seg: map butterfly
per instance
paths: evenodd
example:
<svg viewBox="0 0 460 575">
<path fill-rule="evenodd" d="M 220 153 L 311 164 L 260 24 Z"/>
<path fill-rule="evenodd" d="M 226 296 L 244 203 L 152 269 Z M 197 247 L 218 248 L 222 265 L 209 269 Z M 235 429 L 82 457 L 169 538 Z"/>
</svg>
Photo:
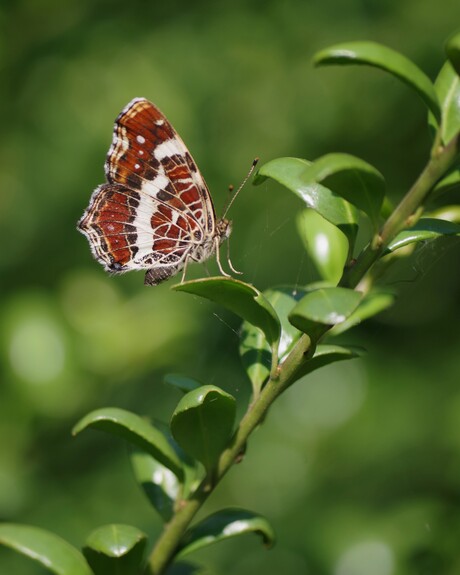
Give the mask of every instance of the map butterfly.
<svg viewBox="0 0 460 575">
<path fill-rule="evenodd" d="M 124 108 L 115 121 L 113 139 L 105 164 L 106 182 L 95 189 L 87 209 L 78 223 L 78 229 L 88 238 L 93 255 L 107 272 L 122 273 L 132 270 L 146 270 L 145 285 L 156 285 L 183 270 L 182 282 L 188 262 L 203 262 L 215 253 L 220 272 L 224 275 L 219 256 L 219 246 L 231 234 L 231 222 L 225 218 L 217 219 L 210 193 L 202 176 L 183 141 L 165 117 L 154 104 L 143 98 L 135 98 Z"/>
</svg>

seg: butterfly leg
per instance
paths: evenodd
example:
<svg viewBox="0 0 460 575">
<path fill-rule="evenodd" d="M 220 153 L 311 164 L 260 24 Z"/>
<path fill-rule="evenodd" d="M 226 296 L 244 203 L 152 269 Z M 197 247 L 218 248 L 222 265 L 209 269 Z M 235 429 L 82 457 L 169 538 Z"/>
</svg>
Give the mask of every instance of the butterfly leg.
<svg viewBox="0 0 460 575">
<path fill-rule="evenodd" d="M 220 255 L 219 251 L 220 243 L 218 238 L 216 238 L 216 246 L 215 250 L 216 254 L 216 259 L 219 270 L 222 275 L 226 277 L 231 277 L 230 275 L 223 270 L 220 259 Z"/>
<path fill-rule="evenodd" d="M 235 274 L 241 275 L 244 273 L 235 269 L 231 261 L 230 256 L 230 243 L 227 239 L 227 261 L 230 268 Z"/>
<path fill-rule="evenodd" d="M 189 262 L 189 257 L 187 254 L 185 261 L 182 276 L 180 284 L 184 283 L 187 268 L 188 260 Z"/>
</svg>

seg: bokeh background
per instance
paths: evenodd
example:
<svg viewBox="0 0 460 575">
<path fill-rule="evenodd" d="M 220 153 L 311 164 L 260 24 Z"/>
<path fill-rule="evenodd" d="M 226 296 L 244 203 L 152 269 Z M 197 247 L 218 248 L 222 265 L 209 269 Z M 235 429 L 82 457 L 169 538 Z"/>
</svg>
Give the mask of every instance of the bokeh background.
<svg viewBox="0 0 460 575">
<path fill-rule="evenodd" d="M 99 525 L 117 521 L 138 526 L 155 538 L 161 523 L 134 483 L 123 443 L 95 431 L 72 440 L 69 429 L 85 413 L 100 406 L 118 406 L 167 421 L 180 395 L 162 382 L 165 372 L 180 372 L 234 392 L 243 408 L 250 388 L 238 357 L 238 319 L 215 306 L 164 286 L 144 289 L 142 273 L 109 278 L 91 257 L 86 240 L 74 229 L 94 187 L 104 180 L 103 163 L 110 143 L 114 117 L 131 98 L 145 95 L 164 111 L 188 144 L 211 189 L 218 214 L 227 201 L 227 185 L 240 183 L 256 155 L 263 161 L 289 155 L 313 159 L 332 150 L 353 153 L 374 164 L 385 174 L 392 197 L 397 200 L 419 173 L 430 147 L 424 106 L 405 86 L 377 71 L 366 69 L 312 69 L 313 52 L 340 41 L 366 39 L 382 42 L 407 54 L 434 79 L 443 61 L 443 42 L 460 24 L 459 0 L 234 1 L 230 2 L 46 0 L 3 0 L 0 6 L 0 99 L 3 113 L 0 140 L 0 519 L 37 525 L 56 532 L 77 546 Z M 453 575 L 460 572 L 460 461 L 459 246 L 454 243 L 424 246 L 390 281 L 402 294 L 393 310 L 351 332 L 346 341 L 368 347 L 367 358 L 324 368 L 283 396 L 251 441 L 245 461 L 231 472 L 210 501 L 206 512 L 225 505 L 246 506 L 267 516 L 278 532 L 278 545 L 268 553 L 251 537 L 227 542 L 195 554 L 211 574 L 298 573 L 317 575 Z M 300 202 L 274 183 L 255 187 L 247 185 L 232 209 L 235 230 L 230 241 L 234 262 L 259 289 L 278 284 L 303 284 L 311 272 L 294 225 Z M 1 548 L 0 573 L 22 575 L 43 573 L 32 562 Z M 189 278 L 205 274 L 201 266 L 191 266 Z"/>
</svg>

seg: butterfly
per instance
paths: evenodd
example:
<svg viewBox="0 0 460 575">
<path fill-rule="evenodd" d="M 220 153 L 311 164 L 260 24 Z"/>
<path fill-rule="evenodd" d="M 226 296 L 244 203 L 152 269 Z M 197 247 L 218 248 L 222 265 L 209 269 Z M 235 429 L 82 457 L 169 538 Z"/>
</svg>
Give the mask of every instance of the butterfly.
<svg viewBox="0 0 460 575">
<path fill-rule="evenodd" d="M 156 285 L 183 270 L 183 282 L 188 262 L 203 262 L 215 253 L 220 272 L 225 276 L 229 275 L 222 268 L 219 255 L 219 246 L 231 233 L 231 222 L 224 217 L 217 219 L 209 190 L 187 147 L 167 119 L 154 104 L 144 98 L 134 98 L 122 111 L 115 120 L 112 143 L 105 163 L 105 171 L 107 182 L 97 187 L 91 197 L 88 207 L 76 227 L 87 237 L 94 257 L 109 272 L 117 274 L 133 270 L 146 270 L 145 285 Z M 230 268 L 236 273 L 229 259 Z"/>
</svg>

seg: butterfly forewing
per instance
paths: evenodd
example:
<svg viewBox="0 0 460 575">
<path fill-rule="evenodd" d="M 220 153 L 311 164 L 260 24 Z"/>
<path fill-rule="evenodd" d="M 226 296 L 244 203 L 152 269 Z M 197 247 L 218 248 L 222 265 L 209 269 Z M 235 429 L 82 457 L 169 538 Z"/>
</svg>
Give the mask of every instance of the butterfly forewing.
<svg viewBox="0 0 460 575">
<path fill-rule="evenodd" d="M 115 122 L 113 140 L 105 165 L 106 175 L 109 182 L 124 184 L 133 189 L 138 189 L 156 199 L 180 211 L 185 211 L 197 220 L 208 233 L 213 233 L 215 223 L 214 210 L 210 195 L 205 182 L 200 173 L 185 144 L 166 118 L 153 103 L 138 97 L 125 107 Z"/>
</svg>

